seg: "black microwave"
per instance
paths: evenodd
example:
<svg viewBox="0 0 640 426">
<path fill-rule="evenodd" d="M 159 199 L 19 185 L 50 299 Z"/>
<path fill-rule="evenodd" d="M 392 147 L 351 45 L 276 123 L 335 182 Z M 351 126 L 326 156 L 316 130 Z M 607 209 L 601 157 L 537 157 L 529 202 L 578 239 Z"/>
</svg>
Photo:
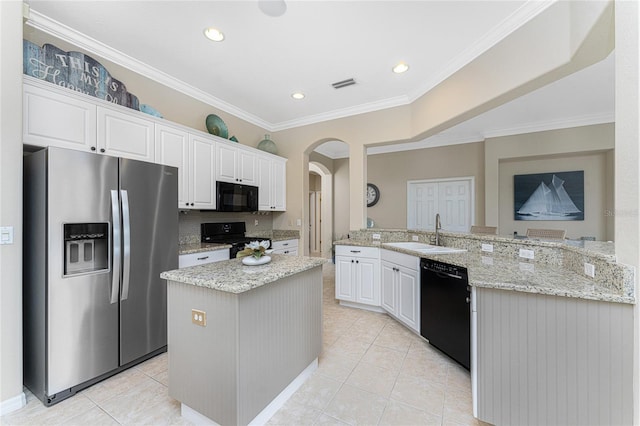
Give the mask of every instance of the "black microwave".
<svg viewBox="0 0 640 426">
<path fill-rule="evenodd" d="M 217 197 L 217 211 L 232 212 L 251 212 L 258 211 L 258 187 L 247 185 L 216 181 Z"/>
</svg>

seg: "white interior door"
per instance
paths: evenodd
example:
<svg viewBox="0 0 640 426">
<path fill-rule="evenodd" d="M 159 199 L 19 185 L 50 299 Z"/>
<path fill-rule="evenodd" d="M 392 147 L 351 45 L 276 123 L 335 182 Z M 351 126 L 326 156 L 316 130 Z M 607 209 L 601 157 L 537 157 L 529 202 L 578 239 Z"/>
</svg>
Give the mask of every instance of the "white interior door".
<svg viewBox="0 0 640 426">
<path fill-rule="evenodd" d="M 312 253 L 316 251 L 315 246 L 316 248 L 316 205 L 315 192 L 311 191 L 309 193 L 309 252 Z"/>
<path fill-rule="evenodd" d="M 474 218 L 474 178 L 463 178 L 436 180 L 409 181 L 407 185 L 407 229 L 422 229 L 431 230 L 435 229 L 435 217 L 438 212 L 441 217 L 442 229 L 447 231 L 462 232 L 468 232 Z"/>
</svg>

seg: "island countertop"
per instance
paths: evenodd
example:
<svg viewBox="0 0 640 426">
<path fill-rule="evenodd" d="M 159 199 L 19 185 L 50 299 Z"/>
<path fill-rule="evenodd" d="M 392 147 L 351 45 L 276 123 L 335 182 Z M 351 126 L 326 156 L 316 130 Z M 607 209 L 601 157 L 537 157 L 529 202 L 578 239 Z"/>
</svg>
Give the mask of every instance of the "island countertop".
<svg viewBox="0 0 640 426">
<path fill-rule="evenodd" d="M 276 254 L 271 254 L 272 261 L 268 264 L 256 266 L 247 266 L 241 263 L 241 259 L 234 259 L 163 272 L 160 277 L 167 280 L 203 287 L 235 294 L 242 293 L 292 275 L 308 270 L 326 263 L 327 259 L 298 256 L 292 256 Z"/>
</svg>

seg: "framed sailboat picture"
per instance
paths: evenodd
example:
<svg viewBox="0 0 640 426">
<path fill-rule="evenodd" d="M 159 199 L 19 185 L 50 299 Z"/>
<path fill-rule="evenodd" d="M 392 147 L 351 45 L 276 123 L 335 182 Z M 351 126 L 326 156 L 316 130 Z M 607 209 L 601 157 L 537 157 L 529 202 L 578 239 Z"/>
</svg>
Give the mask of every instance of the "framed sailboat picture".
<svg viewBox="0 0 640 426">
<path fill-rule="evenodd" d="M 543 173 L 522 175 L 514 175 L 514 220 L 549 221 L 579 221 L 584 220 L 584 171 L 572 171 L 568 172 Z"/>
</svg>

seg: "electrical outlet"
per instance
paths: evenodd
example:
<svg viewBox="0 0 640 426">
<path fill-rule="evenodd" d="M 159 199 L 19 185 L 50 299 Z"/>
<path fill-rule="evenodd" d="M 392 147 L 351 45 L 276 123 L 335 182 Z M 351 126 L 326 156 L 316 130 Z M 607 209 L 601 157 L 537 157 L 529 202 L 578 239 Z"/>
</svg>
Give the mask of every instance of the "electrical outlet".
<svg viewBox="0 0 640 426">
<path fill-rule="evenodd" d="M 381 239 L 381 235 L 376 233 L 372 234 L 372 239 L 375 240 L 379 240 Z"/>
<path fill-rule="evenodd" d="M 415 242 L 419 241 L 419 237 L 417 235 L 413 235 L 412 237 L 412 241 L 417 241 Z"/>
<path fill-rule="evenodd" d="M 206 325 L 206 312 L 200 310 L 194 309 L 192 309 L 191 317 L 192 323 L 201 326 L 205 327 Z"/>
<path fill-rule="evenodd" d="M 298 227 L 300 227 L 302 224 L 301 219 L 297 219 L 296 222 Z"/>
<path fill-rule="evenodd" d="M 256 219 L 254 221 L 254 226 L 258 226 L 259 225 L 259 221 L 260 220 Z"/>
<path fill-rule="evenodd" d="M 519 256 L 523 258 L 530 259 L 534 259 L 534 252 L 533 250 L 521 249 L 519 251 Z"/>
<path fill-rule="evenodd" d="M 14 240 L 14 230 L 13 226 L 7 226 L 5 227 L 0 227 L 0 244 L 13 244 Z"/>
<path fill-rule="evenodd" d="M 481 246 L 481 250 L 484 252 L 488 252 L 492 253 L 493 251 L 493 245 L 491 244 L 484 244 L 484 242 Z"/>
<path fill-rule="evenodd" d="M 590 276 L 588 277 L 594 278 L 595 276 L 595 266 L 592 264 L 585 262 L 584 265 L 584 271 L 585 275 Z"/>
</svg>

